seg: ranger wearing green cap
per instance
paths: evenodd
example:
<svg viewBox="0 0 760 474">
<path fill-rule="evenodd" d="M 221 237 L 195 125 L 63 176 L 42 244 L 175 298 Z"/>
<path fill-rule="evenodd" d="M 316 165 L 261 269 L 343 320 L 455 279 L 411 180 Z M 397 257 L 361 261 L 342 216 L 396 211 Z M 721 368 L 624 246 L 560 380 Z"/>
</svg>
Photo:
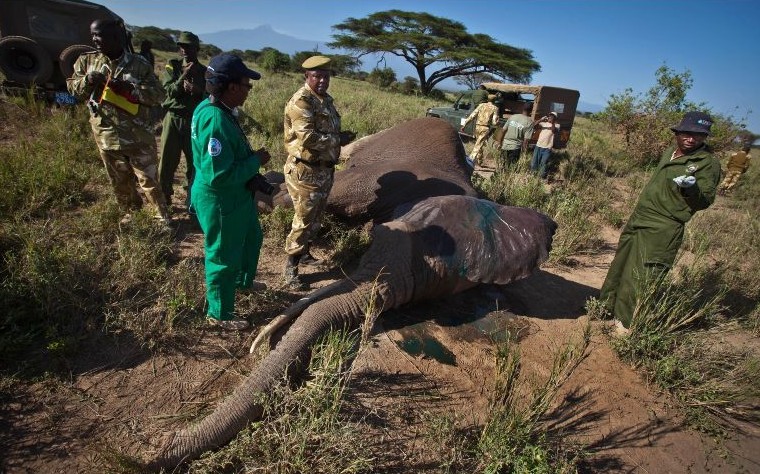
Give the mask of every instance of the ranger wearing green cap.
<svg viewBox="0 0 760 474">
<path fill-rule="evenodd" d="M 643 190 L 636 206 L 620 237 L 617 251 L 602 287 L 600 297 L 615 318 L 619 331 L 624 332 L 631 324 L 642 284 L 646 281 L 656 281 L 671 268 L 682 242 L 685 225 L 697 211 L 707 208 L 713 203 L 721 172 L 720 164 L 705 141 L 710 131 L 712 120 L 709 115 L 701 112 L 687 112 L 679 124 L 671 128 L 675 135 L 676 144 L 665 151 L 652 177 Z"/>
<path fill-rule="evenodd" d="M 288 256 L 285 267 L 284 277 L 287 284 L 296 289 L 301 289 L 305 287 L 298 274 L 298 265 L 314 265 L 319 262 L 309 252 L 310 244 L 319 231 L 328 196 L 332 187 L 334 168 L 338 161 L 341 146 L 346 144 L 353 138 L 351 133 L 341 131 L 341 120 L 331 97 L 327 92 L 330 81 L 330 58 L 319 55 L 306 59 L 301 66 L 305 69 L 305 84 L 289 100 L 284 111 L 284 140 L 288 155 L 284 168 L 285 182 L 295 210 L 291 231 L 286 239 L 285 250 Z"/>
<path fill-rule="evenodd" d="M 177 42 L 181 57 L 169 60 L 162 75 L 162 83 L 167 95 L 161 107 L 167 112 L 164 118 L 158 172 L 160 184 L 167 201 L 170 205 L 172 199 L 174 176 L 180 160 L 180 154 L 184 153 L 187 170 L 186 174 L 188 194 L 187 199 L 188 210 L 191 211 L 190 194 L 194 173 L 194 169 L 190 136 L 190 123 L 194 108 L 205 98 L 205 77 L 206 67 L 198 61 L 199 39 L 195 34 L 187 31 L 180 33 Z"/>
</svg>

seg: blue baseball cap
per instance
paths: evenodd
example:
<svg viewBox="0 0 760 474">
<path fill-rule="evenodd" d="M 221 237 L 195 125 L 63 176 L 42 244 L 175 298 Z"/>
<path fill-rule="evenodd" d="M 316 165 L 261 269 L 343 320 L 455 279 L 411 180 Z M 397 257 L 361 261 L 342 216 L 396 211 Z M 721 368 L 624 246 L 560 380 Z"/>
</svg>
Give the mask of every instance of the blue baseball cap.
<svg viewBox="0 0 760 474">
<path fill-rule="evenodd" d="M 212 75 L 219 76 L 230 81 L 237 81 L 243 77 L 247 77 L 253 80 L 259 80 L 261 77 L 260 73 L 250 69 L 244 64 L 241 58 L 233 54 L 227 53 L 221 53 L 210 60 L 207 69 Z"/>
<path fill-rule="evenodd" d="M 712 118 L 707 114 L 699 111 L 692 111 L 684 114 L 684 115 L 681 121 L 678 125 L 671 127 L 672 132 L 689 132 L 709 135 L 711 126 L 713 122 Z"/>
</svg>

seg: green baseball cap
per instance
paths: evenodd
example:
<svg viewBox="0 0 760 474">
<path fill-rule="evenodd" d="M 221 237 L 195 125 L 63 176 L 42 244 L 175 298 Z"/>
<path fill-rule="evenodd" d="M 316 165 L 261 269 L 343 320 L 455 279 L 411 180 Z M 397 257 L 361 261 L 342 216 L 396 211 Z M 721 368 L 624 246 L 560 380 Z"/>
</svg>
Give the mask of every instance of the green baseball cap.
<svg viewBox="0 0 760 474">
<path fill-rule="evenodd" d="M 177 44 L 182 45 L 184 44 L 189 45 L 193 45 L 197 47 L 199 46 L 200 41 L 197 35 L 187 31 L 180 32 L 180 34 L 176 42 Z"/>
</svg>

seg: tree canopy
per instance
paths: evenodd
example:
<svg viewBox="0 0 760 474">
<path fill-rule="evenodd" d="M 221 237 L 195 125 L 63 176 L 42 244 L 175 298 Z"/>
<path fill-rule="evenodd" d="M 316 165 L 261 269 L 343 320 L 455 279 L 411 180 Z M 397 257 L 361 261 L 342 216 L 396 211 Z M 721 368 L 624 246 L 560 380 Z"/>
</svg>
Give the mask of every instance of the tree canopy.
<svg viewBox="0 0 760 474">
<path fill-rule="evenodd" d="M 540 70 L 540 65 L 533 58 L 531 51 L 496 42 L 493 38 L 484 34 L 470 34 L 462 23 L 424 13 L 391 10 L 371 14 L 365 18 L 357 19 L 351 17 L 332 28 L 343 33 L 333 35 L 334 41 L 327 45 L 348 50 L 360 57 L 372 53 L 391 54 L 402 58 L 414 67 L 418 75 L 422 94 L 428 94 L 439 83 L 448 78 L 486 73 L 513 82 L 529 82 L 533 73 Z"/>
<path fill-rule="evenodd" d="M 684 112 L 692 110 L 702 111 L 711 115 L 714 121 L 708 143 L 716 152 L 736 145 L 737 139 L 746 135 L 744 120 L 714 112 L 705 103 L 693 103 L 687 99 L 687 94 L 694 84 L 690 70 L 678 73 L 664 64 L 655 71 L 655 84 L 645 93 L 635 93 L 632 88 L 625 89 L 622 93 L 611 95 L 604 110 L 597 114 L 596 119 L 603 121 L 625 138 L 628 156 L 638 165 L 651 165 L 656 164 L 663 149 L 672 143 L 672 132 L 669 127 L 678 123 Z"/>
</svg>

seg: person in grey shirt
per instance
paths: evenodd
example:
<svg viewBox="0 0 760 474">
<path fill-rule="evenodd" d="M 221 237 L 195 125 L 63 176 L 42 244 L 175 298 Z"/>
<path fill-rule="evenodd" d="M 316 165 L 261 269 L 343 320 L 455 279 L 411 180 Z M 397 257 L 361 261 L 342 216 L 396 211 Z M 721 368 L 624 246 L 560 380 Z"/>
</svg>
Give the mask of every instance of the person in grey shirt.
<svg viewBox="0 0 760 474">
<path fill-rule="evenodd" d="M 516 164 L 519 160 L 522 151 L 527 149 L 528 142 L 533 132 L 534 123 L 530 117 L 533 106 L 532 101 L 524 104 L 523 108 L 520 114 L 513 114 L 508 120 L 503 127 L 505 132 L 501 146 L 501 159 L 499 163 L 499 170 L 503 171 Z"/>
</svg>

